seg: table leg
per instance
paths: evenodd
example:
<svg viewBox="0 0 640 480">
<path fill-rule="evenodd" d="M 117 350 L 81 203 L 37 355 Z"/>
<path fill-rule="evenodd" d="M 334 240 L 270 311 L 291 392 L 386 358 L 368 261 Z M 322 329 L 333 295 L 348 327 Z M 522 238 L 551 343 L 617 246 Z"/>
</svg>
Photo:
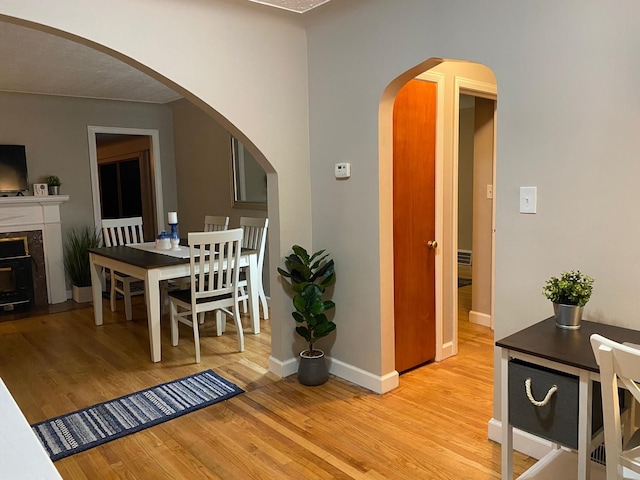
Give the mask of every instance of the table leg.
<svg viewBox="0 0 640 480">
<path fill-rule="evenodd" d="M 252 324 L 252 330 L 255 335 L 260 333 L 259 294 L 259 289 L 258 276 L 259 274 L 257 266 L 257 255 L 249 255 L 249 266 L 247 270 L 247 292 L 249 299 L 249 311 Z"/>
<path fill-rule="evenodd" d="M 502 432 L 501 439 L 501 476 L 502 480 L 512 480 L 513 476 L 513 430 L 509 422 L 509 404 L 508 379 L 509 353 L 508 349 L 501 348 L 501 428 Z"/>
<path fill-rule="evenodd" d="M 102 267 L 94 262 L 94 258 L 93 254 L 90 254 L 90 268 L 93 300 L 94 316 L 95 325 L 103 325 L 102 291 L 103 287 L 102 280 Z"/>
<path fill-rule="evenodd" d="M 160 322 L 161 318 L 160 303 L 160 283 L 158 271 L 149 268 L 146 272 L 145 283 L 145 294 L 147 310 L 149 337 L 152 362 L 157 362 L 161 361 L 161 335 Z"/>
<path fill-rule="evenodd" d="M 590 458 L 591 454 L 590 447 L 591 442 L 592 416 L 592 383 L 589 378 L 589 373 L 581 369 L 579 380 L 579 405 L 578 428 L 578 480 L 589 480 L 590 476 Z"/>
</svg>

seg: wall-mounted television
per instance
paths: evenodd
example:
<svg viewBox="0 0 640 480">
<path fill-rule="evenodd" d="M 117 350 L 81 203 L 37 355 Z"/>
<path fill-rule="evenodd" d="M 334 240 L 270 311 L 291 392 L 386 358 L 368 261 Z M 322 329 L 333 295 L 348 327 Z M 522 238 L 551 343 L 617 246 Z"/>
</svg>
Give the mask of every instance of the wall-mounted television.
<svg viewBox="0 0 640 480">
<path fill-rule="evenodd" d="M 0 193 L 17 193 L 29 190 L 26 159 L 26 150 L 24 145 L 0 145 Z"/>
</svg>

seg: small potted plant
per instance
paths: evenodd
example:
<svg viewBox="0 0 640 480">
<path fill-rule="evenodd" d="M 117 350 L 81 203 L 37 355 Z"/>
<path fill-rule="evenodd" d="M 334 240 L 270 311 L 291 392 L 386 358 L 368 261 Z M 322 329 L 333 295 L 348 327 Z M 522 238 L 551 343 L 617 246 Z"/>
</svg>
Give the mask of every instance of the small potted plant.
<svg viewBox="0 0 640 480">
<path fill-rule="evenodd" d="M 73 299 L 79 303 L 90 302 L 92 298 L 91 285 L 91 277 L 89 255 L 89 249 L 100 247 L 101 243 L 101 236 L 99 231 L 86 226 L 81 228 L 73 229 L 68 232 L 64 246 L 64 266 L 67 274 L 72 284 L 72 291 Z"/>
<path fill-rule="evenodd" d="M 547 298 L 553 302 L 556 325 L 561 328 L 570 329 L 579 329 L 582 316 L 583 308 L 589 300 L 592 294 L 594 279 L 591 277 L 582 273 L 578 270 L 572 270 L 567 272 L 563 272 L 560 277 L 552 277 L 547 280 L 542 292 Z"/>
<path fill-rule="evenodd" d="M 324 254 L 325 250 L 321 250 L 309 255 L 307 250 L 295 244 L 292 248 L 294 253 L 286 257 L 285 262 L 286 269 L 278 268 L 280 274 L 291 287 L 294 293 L 293 304 L 296 310 L 291 314 L 297 324 L 296 332 L 307 341 L 308 349 L 301 352 L 298 376 L 300 383 L 312 386 L 321 384 L 327 381 L 328 375 L 324 352 L 314 347 L 316 341 L 332 332 L 336 329 L 336 324 L 326 316 L 326 312 L 335 308 L 334 301 L 323 299 L 326 288 L 334 284 L 336 279 L 333 260 L 328 258 L 328 254 Z"/>
<path fill-rule="evenodd" d="M 54 175 L 50 175 L 45 177 L 45 183 L 47 183 L 50 195 L 59 195 L 59 191 L 61 184 L 61 182 L 58 176 Z"/>
</svg>

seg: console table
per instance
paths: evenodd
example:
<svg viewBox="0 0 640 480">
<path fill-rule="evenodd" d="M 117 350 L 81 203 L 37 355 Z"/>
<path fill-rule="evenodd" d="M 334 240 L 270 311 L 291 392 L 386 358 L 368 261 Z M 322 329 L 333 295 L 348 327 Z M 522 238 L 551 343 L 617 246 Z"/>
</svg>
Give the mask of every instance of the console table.
<svg viewBox="0 0 640 480">
<path fill-rule="evenodd" d="M 514 392 L 509 389 L 510 366 L 516 367 L 518 360 L 535 373 L 538 368 L 543 375 L 558 376 L 558 382 L 577 382 L 575 405 L 577 412 L 577 445 L 568 447 L 577 450 L 577 455 L 559 447 L 572 443 L 549 438 L 558 447 L 522 475 L 519 479 L 568 478 L 589 479 L 593 477 L 604 478 L 604 468 L 590 461 L 590 454 L 602 437 L 592 438 L 592 421 L 594 381 L 599 381 L 599 369 L 592 351 L 590 336 L 595 333 L 621 343 L 628 342 L 640 345 L 640 331 L 582 320 L 579 330 L 568 330 L 555 327 L 555 318 L 551 317 L 496 342 L 496 346 L 501 347 L 501 408 L 502 430 L 502 480 L 513 479 L 513 417 L 509 415 L 509 403 L 514 400 Z M 536 401 L 546 393 L 546 389 L 541 393 L 535 393 Z M 564 418 L 564 414 L 558 414 L 557 418 Z"/>
</svg>

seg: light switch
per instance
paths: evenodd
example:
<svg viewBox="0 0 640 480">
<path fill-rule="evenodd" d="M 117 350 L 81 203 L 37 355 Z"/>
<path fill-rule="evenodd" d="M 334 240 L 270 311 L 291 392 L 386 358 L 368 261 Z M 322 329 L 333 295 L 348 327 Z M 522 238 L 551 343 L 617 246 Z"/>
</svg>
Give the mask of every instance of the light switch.
<svg viewBox="0 0 640 480">
<path fill-rule="evenodd" d="M 537 198 L 537 187 L 533 186 L 534 187 L 520 187 L 520 213 L 531 214 L 536 214 Z"/>
</svg>

